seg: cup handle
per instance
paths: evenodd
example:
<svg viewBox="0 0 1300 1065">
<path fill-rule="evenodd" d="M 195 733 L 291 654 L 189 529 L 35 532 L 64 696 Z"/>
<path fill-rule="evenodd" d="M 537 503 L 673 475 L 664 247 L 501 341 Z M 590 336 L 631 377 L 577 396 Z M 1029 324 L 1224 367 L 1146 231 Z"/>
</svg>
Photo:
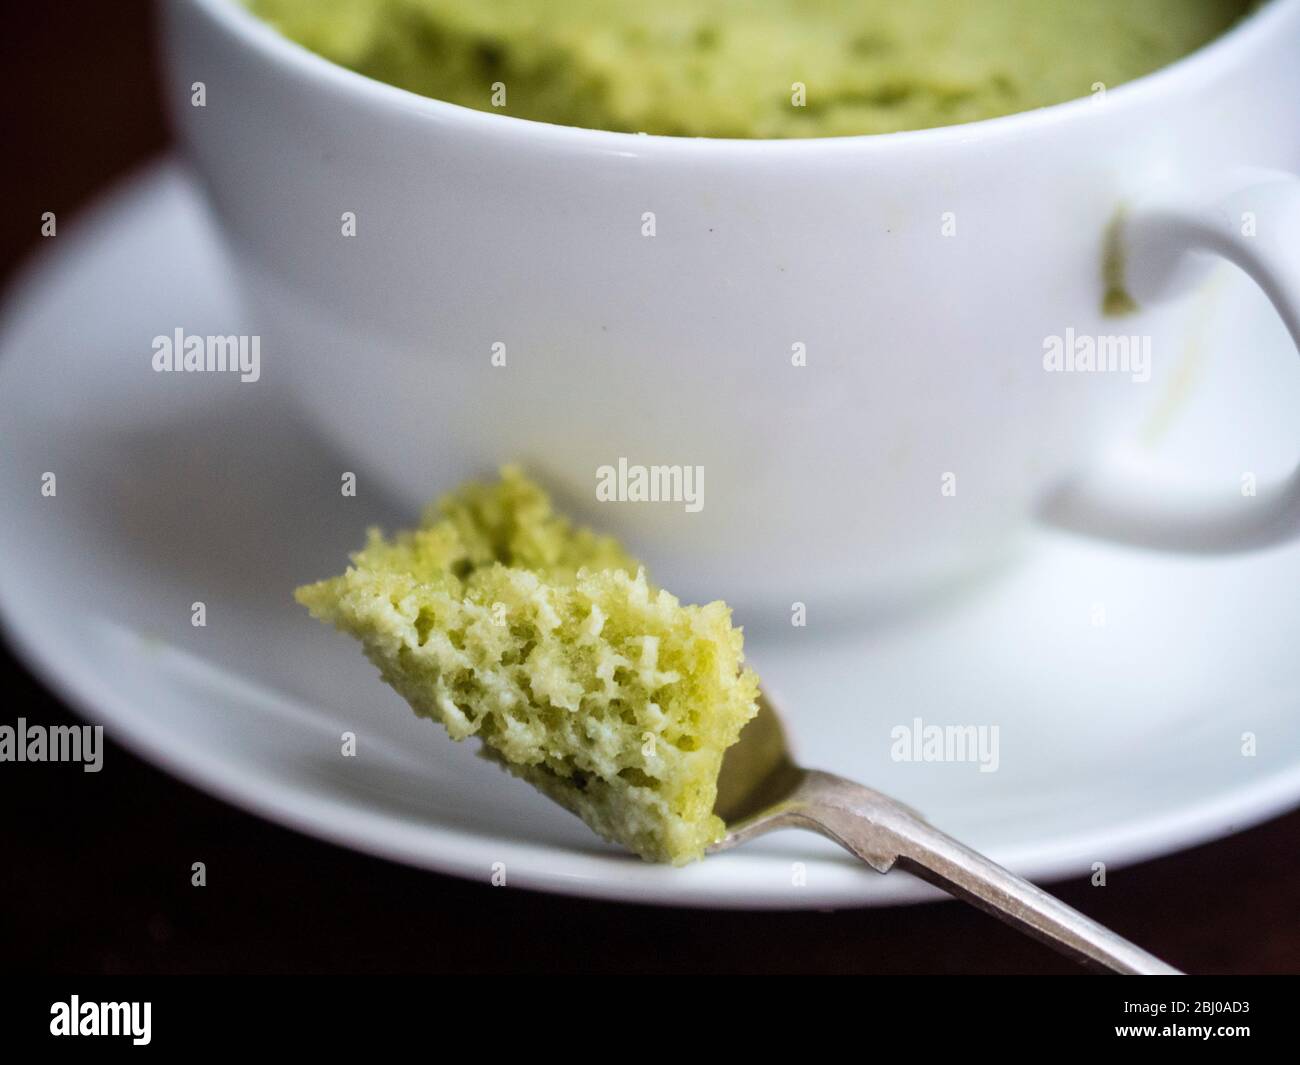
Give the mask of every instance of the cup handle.
<svg viewBox="0 0 1300 1065">
<path fill-rule="evenodd" d="M 1220 258 L 1234 262 L 1257 282 L 1278 310 L 1294 342 L 1300 349 L 1300 178 L 1285 172 L 1239 167 L 1195 184 L 1154 189 L 1123 214 L 1115 235 L 1124 266 L 1126 291 L 1141 305 L 1155 304 L 1184 294 L 1201 281 Z M 1048 524 L 1093 536 L 1149 548 L 1199 553 L 1224 553 L 1265 547 L 1300 538 L 1300 468 L 1284 481 L 1249 496 L 1235 482 L 1216 492 L 1194 494 L 1145 471 L 1115 466 L 1064 487 L 1047 502 L 1042 515 Z"/>
</svg>

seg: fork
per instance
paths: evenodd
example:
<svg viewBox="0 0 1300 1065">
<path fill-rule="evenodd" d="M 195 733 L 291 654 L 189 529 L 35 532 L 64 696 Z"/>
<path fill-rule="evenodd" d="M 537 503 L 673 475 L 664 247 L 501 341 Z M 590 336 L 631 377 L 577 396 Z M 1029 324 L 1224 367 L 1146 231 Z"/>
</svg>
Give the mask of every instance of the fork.
<svg viewBox="0 0 1300 1065">
<path fill-rule="evenodd" d="M 929 824 L 921 814 L 873 789 L 832 774 L 799 766 L 793 758 L 782 723 L 769 696 L 763 691 L 758 699 L 758 713 L 724 757 L 715 810 L 728 826 L 725 836 L 709 852 L 722 852 L 777 829 L 792 827 L 814 831 L 836 842 L 881 874 L 899 867 L 997 917 L 1017 929 L 1094 968 L 1125 974 L 1178 975 L 1179 971 Z"/>
</svg>

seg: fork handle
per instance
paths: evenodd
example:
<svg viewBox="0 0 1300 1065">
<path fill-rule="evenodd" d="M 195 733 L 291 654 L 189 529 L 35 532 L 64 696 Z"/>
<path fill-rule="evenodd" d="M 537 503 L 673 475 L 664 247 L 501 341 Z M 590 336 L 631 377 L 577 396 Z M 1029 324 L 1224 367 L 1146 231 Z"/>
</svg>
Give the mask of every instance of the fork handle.
<svg viewBox="0 0 1300 1065">
<path fill-rule="evenodd" d="M 1116 973 L 1148 975 L 1180 975 L 1174 968 L 1003 867 L 933 827 L 912 809 L 874 790 L 835 775 L 806 770 L 800 783 L 754 833 L 775 827 L 772 820 L 817 831 L 836 842 L 883 874 L 898 864 L 923 879 L 976 906 L 1075 959 Z M 734 836 L 745 837 L 748 825 L 735 825 Z"/>
</svg>

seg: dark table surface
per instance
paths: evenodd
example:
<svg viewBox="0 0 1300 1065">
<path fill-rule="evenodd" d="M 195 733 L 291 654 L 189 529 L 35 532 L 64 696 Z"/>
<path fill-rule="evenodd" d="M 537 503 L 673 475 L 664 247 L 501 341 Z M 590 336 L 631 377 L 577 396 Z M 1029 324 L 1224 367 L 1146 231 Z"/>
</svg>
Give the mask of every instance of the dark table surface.
<svg viewBox="0 0 1300 1065">
<path fill-rule="evenodd" d="M 452 880 L 339 849 L 246 815 L 112 746 L 105 757 L 113 772 L 83 774 L 76 766 L 0 764 L 0 957 L 9 971 L 98 972 L 520 972 L 1074 973 L 1076 967 L 969 908 L 953 903 L 834 913 L 722 913 L 662 909 L 552 897 Z M 167 147 L 168 137 L 155 89 L 156 67 L 149 6 L 135 0 L 63 0 L 11 7 L 0 40 L 0 141 L 7 161 L 0 171 L 0 279 L 8 281 L 37 243 L 41 212 L 53 209 L 62 220 L 121 175 Z M 1216 843 L 1111 873 L 1104 889 L 1080 880 L 1053 889 L 1068 902 L 1185 970 L 1203 973 L 1300 973 L 1300 817 L 1298 811 Z M 71 723 L 77 720 L 8 654 L 0 650 L 1 722 Z M 190 864 L 206 861 L 210 882 L 204 891 L 190 887 Z"/>
</svg>

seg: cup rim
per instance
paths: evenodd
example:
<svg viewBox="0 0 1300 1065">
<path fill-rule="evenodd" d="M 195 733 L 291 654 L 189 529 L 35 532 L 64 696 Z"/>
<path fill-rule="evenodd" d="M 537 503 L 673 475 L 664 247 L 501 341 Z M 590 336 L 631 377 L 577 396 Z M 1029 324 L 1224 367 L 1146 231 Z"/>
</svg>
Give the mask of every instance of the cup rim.
<svg viewBox="0 0 1300 1065">
<path fill-rule="evenodd" d="M 882 151 L 980 144 L 1035 133 L 1077 116 L 1100 114 L 1095 98 L 1084 96 L 1034 109 L 965 123 L 886 133 L 798 138 L 741 138 L 695 137 L 591 129 L 484 111 L 422 95 L 351 70 L 286 37 L 237 0 L 188 0 L 215 24 L 268 61 L 283 64 L 300 77 L 320 80 L 380 107 L 391 107 L 472 133 L 508 137 L 520 142 L 572 146 L 623 155 L 674 154 L 807 154 L 820 151 L 842 152 Z M 1223 74 L 1240 53 L 1273 36 L 1279 23 L 1300 13 L 1300 0 L 1268 0 L 1223 33 L 1199 48 L 1147 74 L 1105 90 L 1105 113 L 1134 109 L 1155 102 L 1189 80 L 1203 82 Z"/>
</svg>

